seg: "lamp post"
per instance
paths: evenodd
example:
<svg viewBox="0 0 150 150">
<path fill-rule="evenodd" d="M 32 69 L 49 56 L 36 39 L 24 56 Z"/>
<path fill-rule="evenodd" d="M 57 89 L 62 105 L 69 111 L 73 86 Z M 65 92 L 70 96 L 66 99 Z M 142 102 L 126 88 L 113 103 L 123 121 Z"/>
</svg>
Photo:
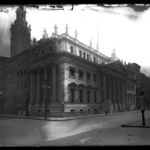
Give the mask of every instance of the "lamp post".
<svg viewBox="0 0 150 150">
<path fill-rule="evenodd" d="M 64 116 L 64 101 L 62 101 L 62 116 Z"/>
<path fill-rule="evenodd" d="M 45 121 L 47 118 L 47 96 L 46 98 L 47 94 L 47 89 L 50 88 L 50 85 L 48 85 L 48 80 L 44 80 L 44 86 L 43 84 L 44 90 L 44 95 L 45 109 Z"/>
<path fill-rule="evenodd" d="M 145 124 L 145 118 L 144 114 L 145 110 L 145 91 L 146 90 L 142 89 L 140 95 L 142 96 L 141 101 L 141 106 L 142 120 L 142 126 L 145 126 L 146 122 Z"/>
</svg>

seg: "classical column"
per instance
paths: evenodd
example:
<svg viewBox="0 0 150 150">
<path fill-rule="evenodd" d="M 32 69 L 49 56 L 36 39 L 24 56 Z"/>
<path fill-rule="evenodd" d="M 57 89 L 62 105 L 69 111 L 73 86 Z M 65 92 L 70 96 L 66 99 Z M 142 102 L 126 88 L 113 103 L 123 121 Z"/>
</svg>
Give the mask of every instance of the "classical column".
<svg viewBox="0 0 150 150">
<path fill-rule="evenodd" d="M 119 85 L 120 93 L 119 91 L 120 96 L 119 94 L 120 100 L 120 105 L 122 105 L 122 80 L 120 80 Z"/>
<path fill-rule="evenodd" d="M 114 81 L 113 80 L 113 76 L 111 76 L 111 97 L 113 105 L 114 103 L 114 92 L 113 87 Z"/>
<path fill-rule="evenodd" d="M 106 77 L 107 76 L 103 75 L 103 101 L 106 102 Z"/>
<path fill-rule="evenodd" d="M 111 80 L 112 80 L 110 75 L 109 80 L 109 98 L 112 103 L 112 96 L 111 83 L 112 83 Z"/>
<path fill-rule="evenodd" d="M 123 111 L 123 82 L 121 78 L 121 93 L 120 91 L 121 97 L 121 108 Z"/>
<path fill-rule="evenodd" d="M 121 78 L 119 81 L 119 106 L 121 110 L 122 100 L 122 87 Z"/>
<path fill-rule="evenodd" d="M 34 90 L 34 88 L 33 81 L 34 83 L 33 79 L 34 81 L 34 76 L 33 72 L 31 72 L 30 77 L 30 105 L 33 105 L 34 101 L 34 92 L 33 94 Z"/>
<path fill-rule="evenodd" d="M 127 83 L 125 81 L 125 108 L 126 110 L 127 100 Z"/>
<path fill-rule="evenodd" d="M 124 102 L 123 100 L 124 104 L 124 108 L 125 110 L 126 100 L 126 82 L 124 82 Z"/>
<path fill-rule="evenodd" d="M 46 88 L 45 86 L 47 86 L 46 83 L 47 85 L 47 69 L 45 67 L 44 69 L 44 98 L 42 99 L 44 99 L 42 103 L 45 105 L 45 98 L 47 101 L 47 96 L 46 93 L 47 95 L 46 89 L 47 91 L 47 87 Z"/>
<path fill-rule="evenodd" d="M 120 103 L 120 99 L 119 96 L 120 92 L 119 83 L 119 79 L 117 79 L 117 105 L 121 104 Z"/>
<path fill-rule="evenodd" d="M 110 108 L 109 106 L 110 112 L 111 114 L 113 111 L 112 98 L 112 88 L 111 90 L 112 79 L 110 75 L 109 77 L 109 99 L 111 103 Z"/>
<path fill-rule="evenodd" d="M 40 102 L 40 74 L 39 70 L 37 70 L 36 79 L 37 86 L 36 89 L 36 93 L 37 97 L 36 104 L 39 104 Z"/>
<path fill-rule="evenodd" d="M 122 87 L 122 98 L 123 110 L 124 108 L 124 100 L 125 96 L 124 91 L 124 82 L 123 80 Z"/>
<path fill-rule="evenodd" d="M 52 100 L 55 101 L 56 101 L 56 66 L 55 64 L 52 68 Z"/>
<path fill-rule="evenodd" d="M 113 79 L 113 99 L 114 105 L 116 102 L 116 82 L 114 77 Z"/>
<path fill-rule="evenodd" d="M 117 91 L 118 93 L 117 88 L 117 80 L 114 76 L 114 107 L 115 105 L 114 109 L 117 110 L 118 110 L 117 105 L 118 101 L 117 103 Z"/>
<path fill-rule="evenodd" d="M 118 103 L 118 79 L 115 79 L 116 85 L 115 93 L 116 95 L 116 106 Z"/>
</svg>

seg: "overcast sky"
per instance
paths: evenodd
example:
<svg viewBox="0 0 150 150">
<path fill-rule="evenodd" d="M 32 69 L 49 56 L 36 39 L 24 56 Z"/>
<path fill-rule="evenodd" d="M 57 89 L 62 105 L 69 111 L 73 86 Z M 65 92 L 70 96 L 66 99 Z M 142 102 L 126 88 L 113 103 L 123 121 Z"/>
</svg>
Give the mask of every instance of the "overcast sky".
<svg viewBox="0 0 150 150">
<path fill-rule="evenodd" d="M 118 58 L 127 62 L 133 62 L 137 63 L 142 67 L 142 71 L 150 77 L 150 37 L 150 8 L 144 9 L 142 11 L 136 10 L 131 7 L 126 6 L 114 7 L 104 7 L 93 5 L 79 5 L 74 7 L 72 12 L 71 10 L 72 6 L 66 5 L 64 10 L 52 10 L 48 9 L 46 10 L 42 8 L 38 9 L 31 7 L 26 7 L 27 14 L 26 18 L 29 24 L 31 24 L 31 38 L 36 37 L 38 41 L 42 36 L 44 28 L 47 30 L 49 37 L 51 36 L 54 31 L 54 25 L 56 24 L 58 27 L 58 34 L 64 33 L 66 24 L 68 24 L 69 32 L 70 36 L 74 37 L 76 29 L 78 32 L 78 40 L 82 42 L 88 46 L 91 38 L 92 40 L 92 46 L 95 50 L 96 48 L 97 41 L 99 45 L 99 51 L 107 56 L 111 56 L 113 49 L 116 49 L 116 54 Z M 9 6 L 5 7 L 1 7 L 2 12 L 0 12 L 0 55 L 6 56 L 10 56 L 10 26 L 16 18 L 15 11 L 17 7 L 12 7 Z"/>
</svg>

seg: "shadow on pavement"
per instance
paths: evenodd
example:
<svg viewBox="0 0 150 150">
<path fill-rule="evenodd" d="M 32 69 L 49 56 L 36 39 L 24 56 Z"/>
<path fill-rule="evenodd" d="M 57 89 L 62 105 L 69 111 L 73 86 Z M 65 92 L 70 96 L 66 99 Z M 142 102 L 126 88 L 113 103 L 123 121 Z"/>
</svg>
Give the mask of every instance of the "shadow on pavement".
<svg viewBox="0 0 150 150">
<path fill-rule="evenodd" d="M 150 126 L 144 126 L 140 125 L 142 126 L 138 126 L 132 125 L 122 124 L 121 127 L 128 127 L 141 128 L 150 128 Z"/>
<path fill-rule="evenodd" d="M 138 128 L 150 128 L 150 119 L 148 119 L 150 118 L 146 119 L 146 124 L 144 125 L 142 125 L 142 120 L 141 120 L 134 122 L 126 124 L 122 124 L 121 127 L 131 127 L 135 128 L 133 127 Z"/>
</svg>

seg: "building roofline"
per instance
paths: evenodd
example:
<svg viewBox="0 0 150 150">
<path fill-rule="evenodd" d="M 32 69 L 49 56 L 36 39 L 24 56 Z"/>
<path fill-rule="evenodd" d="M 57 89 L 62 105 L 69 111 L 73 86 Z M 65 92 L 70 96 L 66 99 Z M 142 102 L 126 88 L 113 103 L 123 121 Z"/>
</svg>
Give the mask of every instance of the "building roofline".
<svg viewBox="0 0 150 150">
<path fill-rule="evenodd" d="M 60 35 L 57 34 L 56 38 L 60 39 L 64 38 L 69 40 L 73 42 L 74 42 L 82 47 L 83 47 L 89 51 L 95 54 L 108 60 L 110 60 L 110 57 L 107 56 L 96 50 L 92 48 L 89 47 L 91 46 L 88 46 L 77 39 L 76 39 L 65 33 L 63 33 Z"/>
</svg>

